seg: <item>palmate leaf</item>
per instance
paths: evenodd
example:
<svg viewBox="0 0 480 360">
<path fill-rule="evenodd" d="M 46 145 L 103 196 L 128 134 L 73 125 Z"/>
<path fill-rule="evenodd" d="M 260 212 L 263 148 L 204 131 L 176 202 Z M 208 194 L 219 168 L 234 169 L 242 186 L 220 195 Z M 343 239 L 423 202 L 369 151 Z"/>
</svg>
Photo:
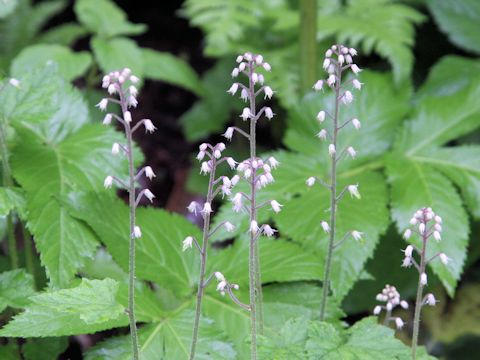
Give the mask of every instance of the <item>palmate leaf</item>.
<svg viewBox="0 0 480 360">
<path fill-rule="evenodd" d="M 466 255 L 469 231 L 468 217 L 462 205 L 462 201 L 456 190 L 447 178 L 426 164 L 422 164 L 406 159 L 398 159 L 392 156 L 389 160 L 387 168 L 388 177 L 391 184 L 392 210 L 392 215 L 398 226 L 399 231 L 403 231 L 409 225 L 408 223 L 415 211 L 423 207 L 430 206 L 443 220 L 442 241 L 430 240 L 427 247 L 427 259 L 441 251 L 451 258 L 452 262 L 446 267 L 437 259 L 431 262 L 430 266 L 439 277 L 450 295 L 453 296 L 456 285 L 461 274 Z M 421 244 L 418 238 L 412 237 L 410 241 L 420 248 Z"/>
<path fill-rule="evenodd" d="M 29 303 L 28 298 L 35 293 L 34 292 L 33 279 L 31 275 L 27 273 L 22 268 L 10 271 L 0 273 L 0 313 L 8 306 L 15 308 L 22 308 Z"/>
<path fill-rule="evenodd" d="M 451 42 L 462 48 L 480 55 L 480 36 L 477 30 L 477 26 L 480 19 L 480 3 L 475 0 L 449 1 L 448 0 L 427 0 L 427 4 L 429 9 L 432 13 L 436 22 L 442 31 L 446 33 Z"/>
<path fill-rule="evenodd" d="M 146 26 L 143 24 L 133 24 L 128 21 L 125 12 L 112 1 L 108 0 L 79 0 L 75 2 L 74 9 L 78 19 L 84 26 L 97 35 L 105 38 L 120 35 L 139 35 L 146 31 Z"/>
<path fill-rule="evenodd" d="M 362 53 L 368 54 L 373 51 L 385 58 L 392 64 L 395 82 L 398 84 L 409 76 L 413 65 L 413 55 L 411 49 L 414 43 L 414 26 L 424 21 L 424 16 L 416 10 L 408 6 L 396 3 L 391 0 L 350 0 L 347 5 L 340 7 L 334 12 L 319 16 L 318 21 L 319 36 L 323 38 L 334 35 L 342 43 L 347 43 L 353 46 L 361 45 Z"/>
<path fill-rule="evenodd" d="M 117 303 L 115 298 L 118 290 L 118 283 L 111 279 L 97 280 L 89 280 L 84 278 L 78 286 L 73 288 L 46 292 L 30 297 L 31 304 L 26 307 L 25 311 L 15 316 L 5 327 L 0 330 L 0 336 L 9 337 L 34 337 L 63 336 L 89 333 L 127 324 L 128 320 L 123 307 Z"/>
</svg>

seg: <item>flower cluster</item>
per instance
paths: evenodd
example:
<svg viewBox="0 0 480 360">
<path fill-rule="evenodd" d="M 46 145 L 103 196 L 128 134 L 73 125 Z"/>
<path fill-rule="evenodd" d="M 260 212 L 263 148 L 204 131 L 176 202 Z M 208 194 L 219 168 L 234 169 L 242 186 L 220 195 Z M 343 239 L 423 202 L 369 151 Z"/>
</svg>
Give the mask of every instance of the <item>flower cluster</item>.
<svg viewBox="0 0 480 360">
<path fill-rule="evenodd" d="M 386 311 L 385 322 L 386 323 L 393 320 L 395 322 L 397 329 L 402 329 L 404 325 L 403 320 L 399 317 L 391 317 L 391 313 L 393 309 L 399 305 L 404 309 L 408 309 L 409 305 L 405 300 L 401 300 L 400 294 L 394 286 L 387 284 L 384 288 L 381 293 L 377 294 L 376 299 L 377 301 L 386 303 L 383 305 L 378 305 L 374 307 L 373 314 L 375 315 L 379 315 L 383 309 Z"/>
<path fill-rule="evenodd" d="M 109 103 L 120 105 L 122 116 L 120 116 L 115 113 L 107 113 L 103 121 L 103 125 L 109 125 L 114 119 L 124 126 L 127 142 L 126 144 L 114 143 L 111 151 L 113 155 L 123 154 L 127 157 L 133 168 L 133 156 L 132 135 L 139 127 L 144 126 L 146 131 L 150 133 L 154 132 L 156 128 L 150 119 L 143 119 L 136 123 L 132 128 L 132 115 L 128 109 L 137 106 L 138 102 L 136 98 L 138 91 L 134 84 L 139 82 L 139 78 L 132 74 L 130 69 L 124 68 L 123 70 L 111 72 L 103 77 L 102 83 L 102 87 L 107 89 L 108 93 L 112 96 L 116 96 L 119 98 L 104 98 L 96 105 L 105 112 Z M 106 189 L 111 188 L 114 182 L 118 185 L 128 190 L 132 195 L 131 207 L 136 208 L 143 197 L 152 202 L 155 197 L 151 190 L 147 188 L 143 189 L 136 194 L 136 182 L 143 174 L 151 181 L 155 176 L 153 169 L 149 166 L 144 166 L 135 174 L 130 174 L 130 180 L 126 182 L 112 175 L 108 175 L 103 182 Z M 132 230 L 132 236 L 139 239 L 142 235 L 140 227 L 136 224 Z"/>
</svg>

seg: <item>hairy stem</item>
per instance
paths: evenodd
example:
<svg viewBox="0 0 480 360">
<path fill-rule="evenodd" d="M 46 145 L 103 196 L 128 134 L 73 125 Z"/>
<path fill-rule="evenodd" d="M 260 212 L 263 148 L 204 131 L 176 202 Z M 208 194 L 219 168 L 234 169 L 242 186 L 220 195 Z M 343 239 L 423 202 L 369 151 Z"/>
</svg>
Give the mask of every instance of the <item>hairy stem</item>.
<svg viewBox="0 0 480 360">
<path fill-rule="evenodd" d="M 129 255 L 129 274 L 128 297 L 128 311 L 133 360 L 139 360 L 139 355 L 138 341 L 135 312 L 135 253 L 136 239 L 134 233 L 136 218 L 136 207 L 135 180 L 133 152 L 133 141 L 131 128 L 129 122 L 125 121 L 125 132 L 127 139 L 127 152 L 129 171 L 129 180 L 128 187 L 129 197 L 130 219 Z M 121 89 L 119 93 L 121 105 L 122 113 L 123 114 L 128 110 L 125 95 Z"/>
<path fill-rule="evenodd" d="M 5 118 L 0 124 L 0 153 L 2 161 L 3 186 L 13 186 L 13 180 L 11 176 L 11 171 L 9 163 L 9 154 L 7 145 L 6 140 L 6 123 Z M 7 227 L 7 233 L 9 256 L 10 256 L 11 268 L 14 269 L 19 267 L 18 254 L 17 250 L 15 234 L 14 229 L 14 215 L 12 211 L 7 215 L 6 223 Z"/>
<path fill-rule="evenodd" d="M 311 87 L 317 78 L 317 45 L 316 41 L 317 21 L 317 0 L 303 0 L 299 2 L 300 10 L 300 57 L 299 61 L 300 65 L 300 83 L 302 92 L 307 92 Z"/>
<path fill-rule="evenodd" d="M 428 235 L 426 231 L 422 236 L 422 241 L 423 245 L 421 251 L 421 256 L 419 268 L 419 277 L 417 291 L 415 307 L 413 326 L 412 345 L 412 359 L 415 360 L 417 353 L 417 347 L 419 331 L 421 310 L 422 306 L 423 298 L 423 288 L 424 286 L 421 281 L 421 277 L 424 272 L 425 274 L 426 264 L 426 251 Z"/>
<path fill-rule="evenodd" d="M 190 354 L 190 360 L 194 360 L 195 356 L 196 346 L 198 338 L 199 327 L 201 312 L 201 307 L 204 291 L 204 284 L 207 258 L 209 234 L 210 232 L 210 213 L 206 212 L 204 215 L 203 236 L 202 247 L 200 255 L 201 257 L 200 273 L 196 301 L 196 306 L 194 323 Z M 213 191 L 215 178 L 216 160 L 213 156 L 212 161 L 212 168 L 210 175 L 207 196 L 206 201 L 211 204 L 213 199 Z"/>
<path fill-rule="evenodd" d="M 324 322 L 325 318 L 326 308 L 330 285 L 330 276 L 333 252 L 335 242 L 336 228 L 337 196 L 336 166 L 337 162 L 337 153 L 335 152 L 331 157 L 330 201 L 330 235 L 324 272 L 323 285 L 323 291 L 320 309 L 320 320 Z M 338 65 L 336 72 L 337 80 L 335 84 L 335 92 L 336 96 L 335 105 L 335 112 L 333 118 L 333 126 L 332 143 L 335 147 L 335 151 L 337 148 L 338 123 L 339 111 L 339 104 L 340 100 L 339 98 L 341 87 L 341 70 Z"/>
</svg>

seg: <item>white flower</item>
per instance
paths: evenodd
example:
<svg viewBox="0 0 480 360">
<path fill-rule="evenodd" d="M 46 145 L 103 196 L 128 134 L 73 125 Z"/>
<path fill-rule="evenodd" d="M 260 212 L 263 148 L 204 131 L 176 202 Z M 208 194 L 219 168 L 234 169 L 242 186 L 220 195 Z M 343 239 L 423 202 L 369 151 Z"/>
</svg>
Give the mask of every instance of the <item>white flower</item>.
<svg viewBox="0 0 480 360">
<path fill-rule="evenodd" d="M 211 204 L 209 202 L 205 202 L 205 204 L 204 204 L 202 212 L 205 214 L 209 214 L 213 212 L 212 211 Z"/>
<path fill-rule="evenodd" d="M 246 65 L 247 64 L 243 62 L 239 64 L 238 69 L 241 71 L 245 70 Z"/>
<path fill-rule="evenodd" d="M 102 123 L 104 124 L 102 125 L 109 125 L 111 123 L 112 119 L 112 114 L 108 113 L 110 114 L 106 114 L 104 118 Z"/>
<path fill-rule="evenodd" d="M 104 77 L 103 75 L 102 82 L 102 88 L 108 88 L 109 85 L 111 80 L 109 75 L 105 75 Z"/>
<path fill-rule="evenodd" d="M 379 315 L 382 309 L 381 306 L 378 305 L 374 307 L 373 314 L 375 315 Z"/>
<path fill-rule="evenodd" d="M 263 62 L 263 67 L 266 71 L 270 72 L 268 71 L 271 71 L 271 67 L 269 63 L 265 62 L 264 64 Z"/>
<path fill-rule="evenodd" d="M 347 64 L 351 64 L 353 61 L 352 56 L 348 54 L 346 55 L 345 56 L 345 60 Z"/>
<path fill-rule="evenodd" d="M 352 197 L 356 197 L 358 199 L 362 198 L 358 190 L 358 185 L 349 185 L 347 188 L 349 192 Z"/>
<path fill-rule="evenodd" d="M 411 229 L 406 229 L 403 235 L 403 236 L 405 239 L 409 239 L 410 238 L 412 233 Z"/>
<path fill-rule="evenodd" d="M 436 223 L 440 224 L 442 223 L 442 219 L 441 217 L 437 215 L 436 217 L 435 215 L 435 219 L 434 217 Z"/>
<path fill-rule="evenodd" d="M 191 236 L 189 236 L 185 238 L 182 243 L 183 244 L 182 251 L 186 251 L 188 248 L 192 248 L 193 241 L 193 237 Z"/>
<path fill-rule="evenodd" d="M 237 63 L 241 63 L 243 61 L 243 57 L 244 56 L 241 55 L 237 56 L 236 61 Z"/>
<path fill-rule="evenodd" d="M 194 213 L 196 215 L 198 207 L 198 203 L 196 201 L 192 201 L 187 207 L 187 208 L 190 213 Z"/>
<path fill-rule="evenodd" d="M 241 115 L 239 116 L 245 121 L 251 117 L 251 113 L 249 108 L 247 107 L 246 106 L 243 110 Z"/>
<path fill-rule="evenodd" d="M 233 83 L 230 88 L 230 89 L 226 91 L 232 95 L 235 95 L 236 91 L 237 93 L 238 87 L 238 83 Z"/>
<path fill-rule="evenodd" d="M 419 226 L 419 230 L 420 234 L 424 235 L 422 234 L 424 234 L 426 229 L 426 225 L 424 223 L 420 223 Z"/>
<path fill-rule="evenodd" d="M 277 159 L 272 156 L 270 156 L 267 160 L 272 168 L 275 169 L 277 168 L 280 163 Z"/>
<path fill-rule="evenodd" d="M 239 74 L 239 70 L 238 68 L 234 68 L 232 71 L 231 76 L 234 78 L 238 76 Z"/>
<path fill-rule="evenodd" d="M 227 157 L 225 158 L 227 163 L 233 171 L 234 168 L 235 169 L 237 162 L 231 157 Z"/>
<path fill-rule="evenodd" d="M 200 174 L 206 174 L 210 173 L 211 169 L 209 163 L 207 161 L 203 161 L 201 165 Z"/>
<path fill-rule="evenodd" d="M 108 90 L 107 90 L 110 95 L 112 95 L 116 93 L 117 89 L 116 84 L 111 84 L 108 86 Z"/>
<path fill-rule="evenodd" d="M 150 119 L 144 119 L 144 125 L 146 132 L 153 133 L 157 128 L 155 127 Z"/>
<path fill-rule="evenodd" d="M 331 57 L 333 53 L 331 49 L 329 49 L 325 52 L 325 56 L 327 57 Z"/>
<path fill-rule="evenodd" d="M 268 237 L 269 237 L 273 236 L 276 231 L 277 233 L 277 230 L 273 229 L 270 225 L 266 224 L 263 227 L 263 233 Z"/>
<path fill-rule="evenodd" d="M 130 87 L 129 85 L 129 91 L 131 96 L 136 97 L 138 94 L 138 90 L 135 86 L 131 85 Z"/>
<path fill-rule="evenodd" d="M 412 263 L 412 258 L 410 257 L 405 257 L 403 260 L 402 265 L 400 266 L 405 267 L 410 267 Z"/>
<path fill-rule="evenodd" d="M 361 127 L 361 123 L 357 118 L 353 118 L 352 121 L 352 123 L 355 129 L 359 130 Z"/>
<path fill-rule="evenodd" d="M 412 217 L 409 222 L 411 225 L 416 225 L 418 221 L 416 217 Z"/>
<path fill-rule="evenodd" d="M 409 305 L 408 302 L 407 302 L 403 300 L 400 302 L 400 306 L 404 309 L 408 309 Z"/>
<path fill-rule="evenodd" d="M 322 140 L 326 140 L 327 136 L 327 131 L 324 129 L 322 129 L 316 136 Z"/>
<path fill-rule="evenodd" d="M 265 115 L 269 120 L 273 118 L 274 116 L 275 115 L 270 107 L 265 107 Z"/>
<path fill-rule="evenodd" d="M 231 223 L 227 221 L 227 222 L 224 223 L 224 226 L 227 232 L 231 232 L 235 230 L 235 226 Z"/>
<path fill-rule="evenodd" d="M 442 226 L 438 223 L 437 222 L 434 226 L 435 230 L 439 232 L 443 231 L 442 230 Z"/>
<path fill-rule="evenodd" d="M 387 311 L 391 311 L 393 308 L 393 304 L 390 302 L 389 301 L 386 305 L 386 307 Z"/>
<path fill-rule="evenodd" d="M 141 228 L 138 226 L 134 226 L 134 229 L 133 234 L 135 238 L 140 238 L 142 235 Z"/>
<path fill-rule="evenodd" d="M 238 183 L 240 179 L 239 175 L 235 175 L 231 178 L 231 182 L 232 186 L 234 186 Z"/>
<path fill-rule="evenodd" d="M 352 56 L 356 56 L 357 54 L 357 53 L 356 49 L 352 48 L 349 48 L 349 52 Z"/>
<path fill-rule="evenodd" d="M 355 158 L 357 154 L 356 150 L 352 147 L 351 146 L 347 148 L 347 151 L 349 155 L 353 158 Z"/>
<path fill-rule="evenodd" d="M 306 181 L 307 186 L 311 187 L 315 184 L 316 180 L 315 177 L 309 177 Z"/>
<path fill-rule="evenodd" d="M 118 143 L 114 143 L 112 146 L 112 147 L 111 151 L 113 155 L 115 155 L 119 154 L 120 150 L 120 145 Z"/>
<path fill-rule="evenodd" d="M 234 131 L 234 127 L 228 127 L 223 135 L 226 139 L 231 140 L 233 136 Z"/>
<path fill-rule="evenodd" d="M 442 263 L 442 264 L 446 265 L 452 260 L 444 253 L 440 253 L 439 256 L 440 260 Z"/>
<path fill-rule="evenodd" d="M 363 233 L 355 230 L 353 232 L 352 230 L 352 234 L 351 232 L 353 238 L 357 241 L 362 239 L 362 237 Z"/>
<path fill-rule="evenodd" d="M 124 120 L 128 123 L 130 123 L 132 120 L 131 113 L 129 111 L 125 111 L 123 115 Z"/>
<path fill-rule="evenodd" d="M 104 181 L 104 187 L 107 189 L 111 188 L 113 183 L 113 177 L 111 176 L 107 176 Z"/>
<path fill-rule="evenodd" d="M 14 78 L 10 78 L 9 80 L 9 84 L 14 87 L 19 88 L 20 88 L 20 82 L 19 80 Z"/>
<path fill-rule="evenodd" d="M 420 281 L 421 285 L 425 286 L 427 283 L 427 275 L 426 273 L 422 273 L 420 277 Z"/>
<path fill-rule="evenodd" d="M 281 207 L 284 205 L 279 204 L 276 200 L 272 200 L 270 203 L 273 210 L 277 213 L 278 213 L 281 211 Z"/>
<path fill-rule="evenodd" d="M 341 53 L 344 54 L 348 54 L 348 48 L 343 46 L 342 44 L 341 49 Z"/>
<path fill-rule="evenodd" d="M 263 98 L 267 99 L 265 98 L 271 99 L 273 95 L 274 92 L 273 91 L 270 86 L 265 86 L 264 89 L 265 97 Z"/>
<path fill-rule="evenodd" d="M 102 111 L 105 111 L 107 107 L 108 103 L 108 99 L 104 98 L 95 106 L 100 107 L 98 108 Z"/>
<path fill-rule="evenodd" d="M 348 104 L 352 102 L 353 100 L 353 95 L 350 91 L 346 90 L 342 98 L 342 100 L 344 104 Z"/>
<path fill-rule="evenodd" d="M 224 151 L 226 147 L 224 143 L 222 142 L 219 143 L 214 147 L 221 151 Z"/>
<path fill-rule="evenodd" d="M 216 149 L 218 150 L 215 150 L 213 154 L 216 159 L 222 158 L 221 157 L 222 155 L 220 150 Z"/>
<path fill-rule="evenodd" d="M 334 74 L 333 74 L 329 75 L 329 76 L 327 80 L 327 84 L 330 86 L 333 86 L 335 84 L 336 78 Z"/>
<path fill-rule="evenodd" d="M 145 169 L 145 176 L 151 180 L 152 180 L 152 178 L 156 177 L 156 176 L 153 171 L 151 167 L 150 166 L 146 166 Z"/>
<path fill-rule="evenodd" d="M 412 257 L 412 254 L 414 249 L 412 245 L 408 245 L 404 251 L 405 256 L 408 257 Z"/>
<path fill-rule="evenodd" d="M 324 232 L 328 233 L 330 232 L 330 228 L 329 224 L 325 221 L 322 221 L 321 223 L 322 229 L 323 227 Z"/>
<path fill-rule="evenodd" d="M 227 282 L 224 280 L 222 281 L 220 281 L 217 286 L 216 290 L 222 292 L 223 292 L 226 286 L 227 286 Z"/>
<path fill-rule="evenodd" d="M 263 187 L 265 186 L 269 183 L 268 179 L 265 174 L 262 174 L 259 178 L 260 186 Z"/>
<path fill-rule="evenodd" d="M 395 323 L 398 330 L 399 328 L 399 330 L 403 328 L 404 324 L 403 320 L 401 318 L 397 317 L 395 319 Z"/>
<path fill-rule="evenodd" d="M 381 295 L 380 293 L 376 295 L 376 300 L 379 301 L 387 301 L 388 299 L 388 297 L 386 295 L 382 294 Z"/>
<path fill-rule="evenodd" d="M 205 157 L 206 153 L 205 151 L 199 151 L 196 157 L 197 160 L 200 161 Z"/>
<path fill-rule="evenodd" d="M 317 115 L 317 117 L 316 117 L 319 122 L 323 122 L 325 119 L 326 114 L 325 111 L 321 110 L 323 111 L 320 111 Z"/>
<path fill-rule="evenodd" d="M 241 193 L 237 193 L 231 200 L 233 203 L 234 204 L 233 209 L 235 212 L 239 212 L 241 210 L 242 206 L 242 195 Z"/>
<path fill-rule="evenodd" d="M 155 197 L 155 196 L 149 189 L 145 189 L 144 192 L 145 197 L 147 197 L 150 202 L 153 202 L 153 200 Z"/>
<path fill-rule="evenodd" d="M 230 187 L 229 187 L 225 185 L 224 184 L 221 188 L 222 194 L 222 199 L 224 195 L 230 196 L 231 195 L 231 191 Z"/>
<path fill-rule="evenodd" d="M 255 56 L 255 61 L 257 65 L 261 65 L 263 61 L 263 56 L 259 54 Z"/>
<path fill-rule="evenodd" d="M 360 90 L 362 86 L 362 84 L 358 79 L 354 79 L 352 82 L 354 88 Z"/>
<path fill-rule="evenodd" d="M 436 300 L 433 294 L 432 293 L 428 293 L 430 294 L 427 294 L 425 304 L 428 304 L 430 306 L 435 306 L 437 301 Z"/>
<path fill-rule="evenodd" d="M 326 58 L 328 59 L 325 59 L 323 63 L 323 67 L 325 70 L 329 67 L 330 63 L 330 59 Z"/>
<path fill-rule="evenodd" d="M 316 91 L 322 90 L 324 81 L 323 80 L 319 80 L 313 85 L 313 89 Z"/>
<path fill-rule="evenodd" d="M 436 241 L 440 241 L 441 240 L 441 236 L 439 230 L 438 232 L 437 230 L 433 232 L 433 237 L 434 237 Z"/>
<path fill-rule="evenodd" d="M 336 149 L 334 144 L 329 144 L 328 149 L 329 155 L 333 157 L 333 156 L 336 152 Z"/>
<path fill-rule="evenodd" d="M 345 61 L 344 55 L 339 55 L 338 57 L 338 61 L 339 65 L 343 65 L 343 64 Z"/>
<path fill-rule="evenodd" d="M 254 234 L 256 234 L 257 233 L 259 229 L 257 221 L 253 220 L 252 222 L 251 220 L 249 231 Z"/>
<path fill-rule="evenodd" d="M 241 99 L 246 102 L 248 100 L 249 96 L 248 91 L 246 89 L 242 89 L 241 94 Z"/>
<path fill-rule="evenodd" d="M 199 147 L 200 152 L 201 151 L 203 151 L 207 150 L 208 146 L 206 143 L 202 143 Z"/>
<path fill-rule="evenodd" d="M 138 103 L 137 99 L 133 96 L 129 96 L 128 99 L 128 105 L 126 106 L 136 108 L 138 104 Z"/>
<path fill-rule="evenodd" d="M 138 83 L 139 82 L 139 78 L 137 76 L 133 75 L 130 76 L 130 81 L 134 84 Z"/>
<path fill-rule="evenodd" d="M 258 74 L 254 72 L 255 73 L 252 73 L 251 77 L 253 84 L 256 84 L 258 81 Z"/>
<path fill-rule="evenodd" d="M 362 71 L 356 64 L 352 64 L 351 67 L 352 72 L 355 74 L 357 74 Z"/>
<path fill-rule="evenodd" d="M 225 281 L 225 279 L 224 275 L 220 272 L 215 272 L 214 275 L 216 277 L 217 281 Z"/>
</svg>

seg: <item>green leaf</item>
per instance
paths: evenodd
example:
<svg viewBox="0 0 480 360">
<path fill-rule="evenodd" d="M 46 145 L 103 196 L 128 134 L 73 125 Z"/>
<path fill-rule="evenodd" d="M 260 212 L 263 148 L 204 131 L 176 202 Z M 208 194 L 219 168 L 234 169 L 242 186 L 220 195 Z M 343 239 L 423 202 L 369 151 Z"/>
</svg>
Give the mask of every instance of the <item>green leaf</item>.
<svg viewBox="0 0 480 360">
<path fill-rule="evenodd" d="M 78 287 L 48 292 L 30 297 L 31 303 L 24 312 L 17 315 L 0 331 L 0 336 L 9 337 L 37 337 L 74 335 L 95 332 L 126 324 L 128 320 L 123 307 L 116 302 L 115 297 L 118 290 L 118 283 L 111 279 L 97 280 L 89 280 L 84 278 Z"/>
<path fill-rule="evenodd" d="M 143 33 L 147 30 L 146 25 L 142 24 L 133 24 L 128 21 L 125 12 L 112 1 L 108 0 L 79 0 L 75 2 L 74 10 L 80 22 L 91 31 L 97 35 L 105 38 L 120 35 L 138 35 Z"/>
<path fill-rule="evenodd" d="M 378 325 L 376 317 L 369 317 L 361 320 L 345 332 L 345 334 L 341 334 L 334 328 L 330 324 L 317 322 L 312 323 L 308 329 L 308 339 L 306 345 L 307 352 L 310 359 L 336 359 L 377 360 L 408 358 L 410 355 L 410 350 L 399 340 L 394 337 L 394 332 L 387 327 Z"/>
<path fill-rule="evenodd" d="M 201 240 L 201 234 L 199 229 L 182 217 L 162 210 L 151 208 L 137 208 L 137 224 L 142 228 L 142 238 L 137 243 L 136 248 L 137 278 L 156 282 L 180 295 L 187 295 L 191 293 L 193 285 L 197 280 L 197 275 L 199 263 L 198 256 L 194 251 L 182 252 L 182 241 L 186 236 L 191 235 Z M 120 200 L 104 194 L 89 194 L 76 200 L 71 210 L 73 215 L 87 222 L 90 227 L 97 233 L 117 263 L 126 271 L 128 267 L 129 225 L 129 208 Z"/>
<path fill-rule="evenodd" d="M 5 345 L 0 345 L 0 358 L 3 360 L 17 360 L 20 358 L 19 349 L 18 345 L 10 343 Z"/>
<path fill-rule="evenodd" d="M 355 117 L 361 121 L 362 127 L 360 135 L 351 125 L 344 128 L 339 139 L 338 149 L 348 145 L 358 149 L 358 155 L 359 159 L 372 157 L 380 155 L 389 149 L 395 135 L 392 131 L 402 120 L 409 108 L 409 100 L 411 93 L 410 86 L 405 85 L 397 89 L 393 87 L 392 77 L 384 74 L 365 71 L 360 74 L 359 79 L 364 85 L 361 92 L 356 93 L 356 99 L 350 106 L 341 108 L 340 113 L 341 124 Z M 309 155 L 319 153 L 320 149 L 326 148 L 316 136 L 320 129 L 316 116 L 320 110 L 326 110 L 333 114 L 335 97 L 332 91 L 326 90 L 326 92 L 312 93 L 308 95 L 289 113 L 288 128 L 283 141 L 289 148 Z M 324 157 L 328 156 L 327 151 L 323 151 Z"/>
<path fill-rule="evenodd" d="M 42 356 L 46 358 L 55 359 L 67 349 L 68 345 L 68 339 L 65 337 L 53 337 L 51 338 L 37 338 L 29 339 L 22 347 L 22 352 L 25 360 L 34 360 L 38 359 L 38 354 L 42 354 Z"/>
<path fill-rule="evenodd" d="M 76 23 L 64 23 L 52 28 L 47 30 L 40 35 L 37 42 L 44 44 L 55 44 L 59 45 L 70 46 L 74 44 L 78 39 L 85 37 L 88 33 L 86 28 Z"/>
<path fill-rule="evenodd" d="M 456 190 L 448 179 L 428 165 L 418 163 L 410 160 L 392 156 L 387 163 L 387 173 L 391 187 L 392 209 L 392 217 L 396 221 L 399 231 L 405 230 L 414 212 L 423 207 L 431 207 L 443 220 L 442 241 L 429 241 L 427 249 L 427 259 L 441 252 L 452 258 L 452 262 L 447 266 L 443 265 L 437 258 L 429 264 L 434 272 L 441 280 L 450 295 L 453 296 L 457 282 L 461 274 L 466 255 L 469 231 L 468 217 L 462 205 L 462 201 Z M 420 248 L 420 239 L 413 237 L 409 241 Z"/>
<path fill-rule="evenodd" d="M 0 274 L 0 313 L 8 306 L 15 308 L 24 308 L 29 302 L 27 298 L 34 294 L 34 288 L 33 279 L 31 275 L 27 273 L 22 269 L 11 270 Z"/>
<path fill-rule="evenodd" d="M 411 49 L 414 43 L 415 35 L 414 26 L 424 21 L 425 17 L 419 12 L 413 8 L 390 0 L 350 0 L 347 5 L 338 7 L 335 11 L 319 15 L 318 20 L 318 36 L 322 39 L 334 35 L 340 43 L 347 43 L 354 47 L 360 45 L 363 54 L 370 54 L 373 50 L 382 57 L 387 59 L 392 64 L 395 82 L 398 84 L 409 76 L 411 72 L 414 58 Z"/>
<path fill-rule="evenodd" d="M 450 0 L 427 0 L 427 4 L 434 17 L 436 22 L 442 31 L 446 33 L 451 42 L 464 49 L 480 55 L 480 36 L 477 30 L 478 23 L 480 20 L 480 3 L 475 0 L 449 1 Z"/>
<path fill-rule="evenodd" d="M 92 257 L 97 246 L 97 239 L 86 225 L 69 215 L 65 204 L 60 203 L 75 189 L 99 190 L 103 188 L 103 180 L 106 174 L 124 174 L 125 170 L 121 162 L 111 162 L 111 143 L 121 141 L 122 135 L 100 125 L 87 125 L 57 143 L 53 143 L 39 135 L 19 127 L 19 143 L 12 157 L 12 168 L 15 178 L 26 191 L 28 212 L 28 226 L 34 237 L 43 264 L 51 281 L 54 286 L 66 286 L 76 271 L 84 264 L 86 257 Z"/>
<path fill-rule="evenodd" d="M 104 73 L 107 73 L 128 67 L 132 70 L 133 74 L 141 78 L 143 76 L 144 66 L 144 62 L 141 49 L 138 46 L 134 41 L 127 38 L 116 38 L 107 40 L 99 37 L 93 37 L 91 41 L 91 45 L 95 58 L 98 62 L 101 69 Z"/>
<path fill-rule="evenodd" d="M 338 209 L 336 242 L 338 243 L 348 231 L 356 230 L 363 233 L 364 240 L 360 242 L 355 241 L 349 236 L 345 241 L 335 252 L 333 258 L 331 283 L 334 296 L 339 300 L 343 298 L 358 278 L 367 259 L 371 257 L 381 234 L 385 232 L 389 221 L 387 207 L 387 197 L 386 184 L 383 176 L 375 172 L 351 174 L 340 175 L 338 183 L 339 193 L 346 185 L 359 183 L 359 190 L 362 196 L 360 200 L 350 197 L 347 193 L 340 203 Z M 323 268 L 327 250 L 328 236 L 322 229 L 320 225 L 321 220 L 329 221 L 330 214 L 328 210 L 329 198 L 329 192 L 319 185 L 284 203 L 284 207 L 275 220 L 281 235 L 291 238 L 306 247 L 310 251 L 314 251 L 319 263 Z"/>
<path fill-rule="evenodd" d="M 54 45 L 40 44 L 30 46 L 22 50 L 18 56 L 14 60 L 11 65 L 11 72 L 14 77 L 19 77 L 26 72 L 33 68 L 44 66 L 48 63 L 52 61 L 58 64 L 59 74 L 69 81 L 73 80 L 85 74 L 85 73 L 90 66 L 92 61 L 90 53 L 84 52 L 73 52 L 68 47 L 60 45 Z"/>
<path fill-rule="evenodd" d="M 144 60 L 144 73 L 145 77 L 154 79 L 180 86 L 195 93 L 197 96 L 202 96 L 205 92 L 198 76 L 188 63 L 181 59 L 169 53 L 156 51 L 151 49 L 142 49 L 142 52 Z"/>
<path fill-rule="evenodd" d="M 14 12 L 17 5 L 18 5 L 18 1 L 16 0 L 2 0 L 0 3 L 0 19 L 2 19 L 8 16 Z"/>
<path fill-rule="evenodd" d="M 176 315 L 165 319 L 158 323 L 146 325 L 139 330 L 140 353 L 143 360 L 172 359 L 180 359 L 187 358 L 190 353 L 191 334 L 194 314 L 190 311 L 184 310 Z M 201 335 L 197 344 L 197 351 L 196 358 L 206 360 L 235 359 L 236 352 L 230 344 L 224 340 L 224 337 L 209 320 L 202 319 L 201 324 Z M 126 360 L 131 359 L 131 341 L 129 336 L 122 336 L 124 337 L 112 338 L 98 344 L 91 350 L 87 353 L 86 360 Z"/>
<path fill-rule="evenodd" d="M 5 216 L 9 214 L 12 210 L 16 208 L 23 209 L 25 205 L 25 200 L 23 195 L 21 189 L 13 187 L 12 188 L 8 187 L 0 187 L 0 216 Z"/>
</svg>

